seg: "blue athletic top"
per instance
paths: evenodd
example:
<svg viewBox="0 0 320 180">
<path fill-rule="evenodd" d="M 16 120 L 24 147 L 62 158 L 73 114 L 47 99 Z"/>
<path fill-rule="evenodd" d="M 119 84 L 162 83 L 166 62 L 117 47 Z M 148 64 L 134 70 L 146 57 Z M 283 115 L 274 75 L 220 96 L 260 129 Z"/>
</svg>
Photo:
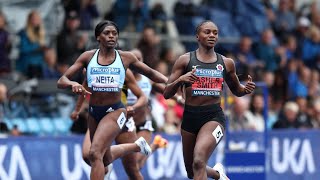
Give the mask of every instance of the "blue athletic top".
<svg viewBox="0 0 320 180">
<path fill-rule="evenodd" d="M 126 70 L 124 66 L 121 58 L 117 50 L 115 50 L 116 54 L 115 60 L 110 64 L 108 65 L 99 65 L 98 60 L 99 48 L 95 53 L 93 57 L 91 59 L 87 67 L 87 74 L 88 86 L 93 90 L 91 91 L 106 92 L 120 92 L 120 91 L 123 86 L 125 79 Z"/>
<path fill-rule="evenodd" d="M 141 89 L 147 98 L 149 98 L 151 93 L 152 87 L 152 86 L 149 79 L 146 76 L 142 75 L 140 76 L 142 76 L 140 80 L 136 82 L 138 83 L 138 85 Z M 137 98 L 132 92 L 130 89 L 128 89 L 128 93 L 127 100 L 128 105 L 132 105 L 132 104 L 136 103 L 137 99 Z"/>
</svg>

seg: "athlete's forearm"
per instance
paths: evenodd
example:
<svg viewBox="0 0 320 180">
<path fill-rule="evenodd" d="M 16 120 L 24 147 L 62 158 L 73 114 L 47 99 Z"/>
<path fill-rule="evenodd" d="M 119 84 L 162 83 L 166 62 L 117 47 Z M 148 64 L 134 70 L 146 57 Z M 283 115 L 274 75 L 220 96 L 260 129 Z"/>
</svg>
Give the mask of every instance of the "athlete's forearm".
<svg viewBox="0 0 320 180">
<path fill-rule="evenodd" d="M 135 104 L 131 106 L 135 109 L 133 110 L 138 110 L 146 106 L 148 102 L 148 100 L 146 96 L 145 95 L 141 95 L 143 96 L 140 96 Z"/>
<path fill-rule="evenodd" d="M 177 93 L 178 89 L 182 84 L 182 83 L 179 78 L 178 79 L 171 83 L 166 85 L 163 95 L 164 95 L 165 99 L 168 99 L 175 95 Z"/>
<path fill-rule="evenodd" d="M 83 103 L 85 99 L 86 98 L 82 95 L 79 95 L 76 103 L 74 111 L 79 112 L 81 111 L 81 108 Z"/>
<path fill-rule="evenodd" d="M 152 72 L 149 77 L 151 80 L 157 83 L 166 83 L 168 80 L 168 78 L 159 72 L 155 70 L 152 70 Z"/>
<path fill-rule="evenodd" d="M 152 88 L 154 90 L 159 93 L 164 93 L 165 87 L 166 87 L 165 84 L 161 83 L 153 83 Z"/>
<path fill-rule="evenodd" d="M 64 75 L 57 81 L 57 87 L 63 89 L 71 88 L 74 84 L 78 84 L 77 82 L 73 81 L 72 81 Z"/>
<path fill-rule="evenodd" d="M 239 97 L 243 96 L 247 94 L 245 90 L 245 86 L 241 84 L 240 84 L 238 88 L 237 87 L 236 91 L 232 91 L 232 92 L 235 96 Z"/>
</svg>

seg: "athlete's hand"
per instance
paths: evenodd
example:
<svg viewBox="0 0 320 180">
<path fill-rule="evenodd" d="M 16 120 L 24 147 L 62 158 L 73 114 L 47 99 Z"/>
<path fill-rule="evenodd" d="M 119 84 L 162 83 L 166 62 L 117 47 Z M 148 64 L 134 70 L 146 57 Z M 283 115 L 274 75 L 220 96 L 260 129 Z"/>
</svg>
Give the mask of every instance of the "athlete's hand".
<svg viewBox="0 0 320 180">
<path fill-rule="evenodd" d="M 180 77 L 180 81 L 184 83 L 195 83 L 193 82 L 197 81 L 198 78 L 195 73 L 196 72 L 196 68 L 193 68 L 192 71 L 189 72 L 185 74 Z"/>
<path fill-rule="evenodd" d="M 252 93 L 254 90 L 256 86 L 254 82 L 253 83 L 252 78 L 249 74 L 248 76 L 248 80 L 245 86 L 245 93 L 248 94 Z"/>
<path fill-rule="evenodd" d="M 77 121 L 79 118 L 79 112 L 77 111 L 73 111 L 70 116 L 70 117 L 73 121 Z"/>
<path fill-rule="evenodd" d="M 127 117 L 132 117 L 135 113 L 135 108 L 132 106 L 127 106 L 126 111 L 127 109 Z"/>
<path fill-rule="evenodd" d="M 77 83 L 73 85 L 72 86 L 72 92 L 80 95 L 83 95 L 84 97 L 88 94 L 90 94 L 91 96 L 92 93 L 86 90 L 83 86 L 78 83 Z"/>
</svg>

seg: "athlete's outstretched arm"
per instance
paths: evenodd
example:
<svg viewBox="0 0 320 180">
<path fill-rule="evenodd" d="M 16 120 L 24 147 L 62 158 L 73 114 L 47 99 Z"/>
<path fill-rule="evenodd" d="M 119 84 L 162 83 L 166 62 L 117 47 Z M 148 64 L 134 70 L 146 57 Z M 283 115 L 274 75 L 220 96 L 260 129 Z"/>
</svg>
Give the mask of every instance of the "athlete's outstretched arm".
<svg viewBox="0 0 320 180">
<path fill-rule="evenodd" d="M 78 71 L 82 71 L 86 64 L 86 61 L 93 55 L 94 51 L 87 51 L 83 53 L 82 53 L 72 66 L 69 68 L 68 69 L 60 78 L 57 83 L 57 87 L 62 89 L 71 88 L 73 93 L 81 94 L 90 93 L 81 85 L 77 82 L 75 81 L 71 81 L 72 76 L 76 74 Z"/>
<path fill-rule="evenodd" d="M 134 113 L 135 110 L 145 107 L 147 105 L 147 101 L 148 101 L 146 96 L 145 95 L 139 87 L 132 72 L 128 69 L 127 68 L 126 75 L 126 84 L 127 86 L 137 98 L 138 98 L 136 103 L 133 105 L 129 107 L 129 105 L 127 108 L 129 116 L 130 114 L 129 110 L 130 111 Z"/>
<path fill-rule="evenodd" d="M 173 67 L 172 72 L 167 83 L 164 93 L 163 93 L 165 98 L 168 99 L 175 95 L 178 90 L 179 87 L 184 83 L 192 83 L 197 80 L 197 77 L 194 72 L 195 72 L 195 69 L 191 71 L 184 74 L 186 72 L 184 72 L 186 68 L 189 61 L 189 56 L 188 54 L 184 54 L 177 59 Z"/>
<path fill-rule="evenodd" d="M 255 84 L 256 83 L 252 82 L 252 79 L 250 75 L 248 75 L 248 82 L 244 85 L 241 84 L 236 74 L 236 70 L 234 62 L 232 59 L 223 57 L 226 67 L 227 70 L 226 81 L 228 85 L 228 86 L 233 94 L 239 97 L 244 95 L 249 94 L 253 92 L 255 88 Z"/>
<path fill-rule="evenodd" d="M 152 82 L 152 89 L 159 93 L 163 94 L 166 86 L 164 84 L 160 83 L 156 83 Z M 184 104 L 184 100 L 182 96 L 182 93 L 178 91 L 177 92 L 172 98 L 173 99 L 177 102 L 181 104 Z"/>
<path fill-rule="evenodd" d="M 137 59 L 137 57 L 132 53 L 130 51 L 128 55 L 131 60 L 132 58 L 132 62 L 129 67 L 129 68 L 137 72 L 146 76 L 153 81 L 159 83 L 166 83 L 168 79 L 168 78 L 159 72 L 151 68 L 147 65 Z"/>
</svg>

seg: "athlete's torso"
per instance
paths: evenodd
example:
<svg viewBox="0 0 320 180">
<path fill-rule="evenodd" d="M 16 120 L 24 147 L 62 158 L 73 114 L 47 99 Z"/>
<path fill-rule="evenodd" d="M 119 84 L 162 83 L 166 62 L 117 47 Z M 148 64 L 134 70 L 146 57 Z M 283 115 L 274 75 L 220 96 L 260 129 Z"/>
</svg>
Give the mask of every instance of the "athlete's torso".
<svg viewBox="0 0 320 180">
<path fill-rule="evenodd" d="M 221 99 L 220 98 L 222 94 L 223 90 L 223 85 L 226 74 L 226 70 L 224 62 L 222 56 L 216 52 L 217 59 L 215 62 L 209 63 L 205 63 L 199 60 L 196 55 L 196 51 L 192 51 L 194 52 L 190 52 L 190 60 L 185 71 L 185 73 L 192 71 L 193 68 L 196 68 L 195 74 L 198 76 L 198 80 L 192 84 L 185 84 L 185 88 L 187 96 L 186 99 L 186 104 L 200 104 L 207 105 L 205 104 L 219 103 Z"/>
<path fill-rule="evenodd" d="M 104 100 L 109 104 L 108 102 L 120 101 L 121 94 L 121 90 L 123 87 L 125 79 L 126 70 L 124 66 L 119 52 L 115 49 L 115 58 L 113 62 L 107 65 L 103 65 L 99 64 L 98 60 L 99 54 L 99 48 L 90 60 L 87 67 L 87 78 L 88 86 L 91 90 L 92 94 L 90 101 L 90 104 L 101 105 L 105 105 Z M 106 99 L 106 98 L 110 97 L 115 100 Z"/>
</svg>

